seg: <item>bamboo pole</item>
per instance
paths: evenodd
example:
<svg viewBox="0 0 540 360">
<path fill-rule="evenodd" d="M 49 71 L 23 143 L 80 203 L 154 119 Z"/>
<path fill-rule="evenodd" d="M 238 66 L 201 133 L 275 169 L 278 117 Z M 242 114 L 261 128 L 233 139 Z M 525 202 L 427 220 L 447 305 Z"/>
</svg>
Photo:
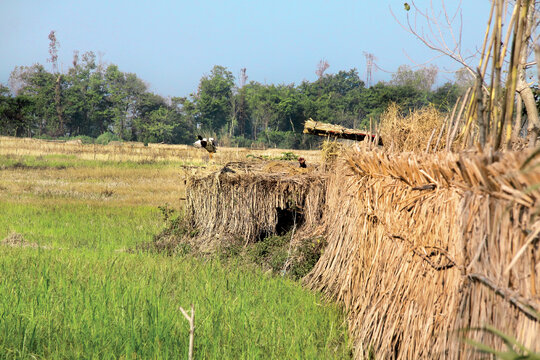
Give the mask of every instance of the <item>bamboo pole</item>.
<svg viewBox="0 0 540 360">
<path fill-rule="evenodd" d="M 495 144 L 499 126 L 500 124 L 500 120 L 498 106 L 498 101 L 500 89 L 502 61 L 500 61 L 501 49 L 502 16 L 502 11 L 504 0 L 495 0 L 496 4 L 495 29 L 493 33 L 493 59 L 492 63 L 493 69 L 492 85 L 491 87 L 492 91 L 491 96 L 492 122 L 491 127 L 492 143 Z"/>
<path fill-rule="evenodd" d="M 477 118 L 479 129 L 479 140 L 481 148 L 484 149 L 486 142 L 486 137 L 487 135 L 486 130 L 486 125 L 484 115 L 483 97 L 482 86 L 483 81 L 480 68 L 477 68 L 477 78 L 476 83 L 477 99 L 477 103 L 476 107 L 477 111 Z"/>
<path fill-rule="evenodd" d="M 505 100 L 501 114 L 501 118 L 500 125 L 497 130 L 497 136 L 494 146 L 496 150 L 501 146 L 502 140 L 502 136 L 504 129 L 506 123 L 510 126 L 507 129 L 508 135 L 511 135 L 511 120 L 513 116 L 514 108 L 514 103 L 518 71 L 523 40 L 523 30 L 526 24 L 528 10 L 528 6 L 523 6 L 521 0 L 517 0 L 514 11 L 519 11 L 519 17 L 516 22 L 515 20 L 511 54 L 510 57 L 509 73 L 506 82 L 506 93 Z M 506 138 L 508 144 L 510 139 Z"/>
<path fill-rule="evenodd" d="M 449 151 L 450 147 L 449 144 L 451 131 L 454 125 L 454 124 L 459 120 L 455 118 L 455 114 L 458 106 L 462 99 L 461 96 L 455 103 L 451 113 L 450 118 L 447 134 L 446 143 L 446 151 Z M 470 89 L 467 89 L 467 94 L 469 90 Z"/>
<path fill-rule="evenodd" d="M 469 100 L 469 96 L 474 96 L 471 94 L 472 88 L 468 88 L 461 102 L 461 106 L 459 111 L 457 117 L 449 142 L 448 149 L 451 149 L 451 146 L 456 136 L 461 120 L 462 115 L 466 105 Z"/>
<path fill-rule="evenodd" d="M 442 137 L 442 135 L 447 124 L 448 122 L 449 124 L 449 119 L 450 118 L 446 117 L 442 125 L 436 142 L 434 148 L 434 152 L 436 152 L 439 145 L 440 141 Z"/>
<path fill-rule="evenodd" d="M 486 59 L 486 60 L 483 65 L 484 55 L 486 50 L 486 46 L 489 35 L 491 28 L 491 24 L 493 16 L 495 2 L 493 1 L 492 0 L 489 18 L 487 23 L 486 30 L 482 47 L 482 50 L 480 59 L 479 63 L 479 67 L 483 69 L 482 76 L 482 78 L 485 74 L 485 72 L 486 68 L 489 61 L 489 53 Z M 491 40 L 488 48 L 488 52 L 489 52 L 492 46 Z"/>
<path fill-rule="evenodd" d="M 435 127 L 432 132 L 430 136 L 427 144 L 425 149 L 425 153 L 429 153 L 430 146 L 433 139 L 435 133 L 437 129 L 437 127 Z M 444 125 L 443 126 L 444 128 Z"/>
</svg>

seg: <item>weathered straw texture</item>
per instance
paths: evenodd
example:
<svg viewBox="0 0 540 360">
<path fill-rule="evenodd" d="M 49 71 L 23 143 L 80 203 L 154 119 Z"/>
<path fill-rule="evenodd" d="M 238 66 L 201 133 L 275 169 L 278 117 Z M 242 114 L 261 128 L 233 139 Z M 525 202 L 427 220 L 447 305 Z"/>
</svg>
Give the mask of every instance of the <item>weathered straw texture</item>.
<svg viewBox="0 0 540 360">
<path fill-rule="evenodd" d="M 435 107 L 426 107 L 412 112 L 405 116 L 402 114 L 402 110 L 397 104 L 390 104 L 387 110 L 381 115 L 380 130 L 381 135 L 385 140 L 385 145 L 389 150 L 394 152 L 409 151 L 413 152 L 436 151 L 444 148 L 447 140 L 447 120 Z"/>
<path fill-rule="evenodd" d="M 316 266 L 304 280 L 311 288 L 324 291 L 344 304 L 348 312 L 350 329 L 353 335 L 356 359 L 367 357 L 370 353 L 378 359 L 457 359 L 486 357 L 459 340 L 464 334 L 475 340 L 502 349 L 501 342 L 485 332 L 472 331 L 465 334 L 458 330 L 489 325 L 517 338 L 519 342 L 532 349 L 540 350 L 540 325 L 531 308 L 540 311 L 538 235 L 540 223 L 536 213 L 539 192 L 528 187 L 540 183 L 540 171 L 518 171 L 525 155 L 514 153 L 492 156 L 441 154 L 423 158 L 405 154 L 394 156 L 383 154 L 358 152 L 349 155 L 340 170 L 328 179 L 327 208 L 324 217 L 328 246 Z M 525 251 L 518 258 L 519 252 L 525 245 Z"/>
<path fill-rule="evenodd" d="M 197 246 L 202 252 L 211 251 L 223 241 L 231 238 L 242 238 L 246 242 L 254 242 L 261 237 L 275 234 L 278 223 L 278 210 L 285 210 L 300 213 L 302 218 L 295 231 L 298 236 L 319 225 L 325 200 L 325 176 L 321 174 L 313 167 L 302 169 L 285 161 L 272 161 L 274 162 L 230 163 L 219 172 L 203 177 L 193 177 L 188 180 L 186 195 L 186 213 L 194 228 L 198 229 Z"/>
</svg>

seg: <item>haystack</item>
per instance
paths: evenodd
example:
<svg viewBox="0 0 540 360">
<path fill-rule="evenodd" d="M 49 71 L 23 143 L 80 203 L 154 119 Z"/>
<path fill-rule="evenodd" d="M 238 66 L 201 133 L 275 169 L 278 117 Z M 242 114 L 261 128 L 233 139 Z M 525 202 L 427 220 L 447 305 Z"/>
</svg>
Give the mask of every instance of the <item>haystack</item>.
<svg viewBox="0 0 540 360">
<path fill-rule="evenodd" d="M 540 222 L 538 216 L 540 173 L 537 166 L 520 171 L 525 155 L 520 153 L 510 153 L 503 155 L 438 154 L 429 158 L 403 154 L 394 156 L 375 152 L 367 153 L 357 152 L 348 155 L 327 182 L 326 209 L 323 220 L 328 245 L 315 267 L 304 279 L 304 283 L 314 289 L 323 291 L 343 304 L 348 312 L 349 327 L 354 339 L 355 358 L 366 358 L 372 355 L 379 359 L 456 359 L 485 357 L 459 339 L 464 336 L 498 349 L 506 349 L 501 340 L 484 331 L 459 331 L 489 325 L 517 338 L 518 342 L 536 351 L 540 351 L 540 287 L 538 241 Z"/>
<path fill-rule="evenodd" d="M 192 177 L 188 180 L 186 194 L 186 214 L 192 225 L 198 232 L 195 245 L 203 252 L 210 252 L 222 243 L 230 239 L 239 238 L 248 243 L 276 234 L 280 235 L 293 230 L 297 238 L 313 231 L 320 224 L 325 200 L 326 176 L 318 171 L 316 167 L 312 166 L 305 169 L 299 168 L 297 164 L 285 161 L 260 161 L 258 162 L 239 162 L 229 163 L 218 172 L 202 177 Z"/>
<path fill-rule="evenodd" d="M 402 115 L 403 109 L 393 102 L 381 116 L 380 128 L 381 136 L 388 140 L 386 142 L 389 150 L 395 152 L 400 152 L 405 151 L 409 152 L 432 151 L 437 151 L 442 149 L 446 146 L 447 136 L 446 122 L 442 113 L 432 106 L 427 107 L 411 112 L 407 115 Z"/>
</svg>

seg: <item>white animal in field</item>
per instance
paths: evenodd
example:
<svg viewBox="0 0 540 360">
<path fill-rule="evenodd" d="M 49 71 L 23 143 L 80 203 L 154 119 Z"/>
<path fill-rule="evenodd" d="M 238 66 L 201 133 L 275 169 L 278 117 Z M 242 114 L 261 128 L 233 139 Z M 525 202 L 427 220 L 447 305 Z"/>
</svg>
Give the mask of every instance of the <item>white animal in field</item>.
<svg viewBox="0 0 540 360">
<path fill-rule="evenodd" d="M 198 135 L 198 139 L 193 145 L 197 148 L 203 148 L 207 150 L 209 154 L 210 159 L 211 159 L 213 154 L 217 151 L 217 146 L 214 138 L 210 137 L 211 138 L 204 138 L 200 135 Z"/>
</svg>

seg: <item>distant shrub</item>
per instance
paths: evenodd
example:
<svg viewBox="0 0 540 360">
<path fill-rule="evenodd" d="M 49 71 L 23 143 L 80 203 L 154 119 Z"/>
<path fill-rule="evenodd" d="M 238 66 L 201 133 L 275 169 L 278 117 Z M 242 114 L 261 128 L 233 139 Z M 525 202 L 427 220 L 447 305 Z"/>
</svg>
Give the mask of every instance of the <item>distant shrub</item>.
<svg viewBox="0 0 540 360">
<path fill-rule="evenodd" d="M 121 141 L 121 139 L 116 135 L 110 132 L 106 132 L 102 134 L 94 141 L 98 144 L 105 145 L 106 145 L 110 143 L 112 141 Z"/>
<path fill-rule="evenodd" d="M 292 152 L 283 152 L 280 158 L 280 160 L 297 160 L 298 158 L 298 156 Z"/>
</svg>

